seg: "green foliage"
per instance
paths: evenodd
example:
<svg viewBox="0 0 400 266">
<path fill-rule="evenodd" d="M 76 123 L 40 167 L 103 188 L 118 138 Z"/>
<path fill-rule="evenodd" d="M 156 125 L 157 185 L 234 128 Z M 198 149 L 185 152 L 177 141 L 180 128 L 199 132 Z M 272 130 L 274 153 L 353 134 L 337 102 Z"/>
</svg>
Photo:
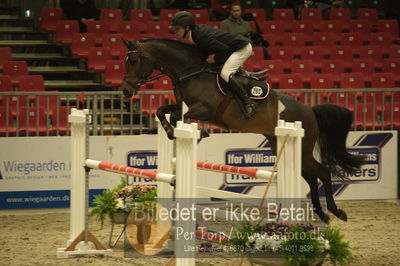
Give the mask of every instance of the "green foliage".
<svg viewBox="0 0 400 266">
<path fill-rule="evenodd" d="M 234 233 L 234 235 L 230 238 L 228 242 L 232 245 L 238 248 L 236 249 L 239 250 L 243 250 L 246 248 L 246 244 L 250 236 L 254 233 L 255 233 L 255 229 L 252 224 L 248 221 L 243 221 Z"/>
<path fill-rule="evenodd" d="M 157 190 L 155 186 L 137 185 L 132 185 L 128 186 L 125 178 L 121 176 L 121 182 L 113 190 L 107 189 L 100 194 L 95 196 L 93 202 L 94 206 L 89 213 L 89 215 L 98 217 L 96 218 L 101 224 L 103 226 L 105 218 L 108 214 L 111 220 L 116 212 L 123 212 L 128 213 L 132 211 L 145 209 L 148 210 L 154 210 L 157 196 Z"/>
<path fill-rule="evenodd" d="M 305 263 L 308 265 L 312 265 L 321 254 L 322 254 L 323 250 L 320 243 L 316 237 L 315 233 L 305 231 L 302 227 L 298 227 L 293 228 L 293 232 L 287 235 L 287 240 L 282 243 L 279 248 L 282 253 L 291 264 L 295 265 L 299 265 Z"/>
<path fill-rule="evenodd" d="M 117 208 L 116 206 L 118 202 L 117 201 L 114 196 L 115 190 L 115 189 L 111 190 L 107 189 L 102 192 L 102 194 L 96 195 L 95 196 L 93 202 L 95 206 L 89 213 L 89 215 L 94 216 L 96 216 L 98 221 L 101 223 L 101 227 L 103 227 L 104 221 L 107 214 L 111 218 L 111 220 L 115 212 L 117 212 Z"/>
<path fill-rule="evenodd" d="M 324 233 L 325 237 L 329 242 L 329 259 L 331 263 L 335 265 L 339 264 L 341 265 L 345 265 L 349 264 L 354 261 L 354 257 L 352 254 L 348 241 L 344 241 L 344 236 L 340 231 L 338 228 L 332 227 L 328 227 Z"/>
</svg>

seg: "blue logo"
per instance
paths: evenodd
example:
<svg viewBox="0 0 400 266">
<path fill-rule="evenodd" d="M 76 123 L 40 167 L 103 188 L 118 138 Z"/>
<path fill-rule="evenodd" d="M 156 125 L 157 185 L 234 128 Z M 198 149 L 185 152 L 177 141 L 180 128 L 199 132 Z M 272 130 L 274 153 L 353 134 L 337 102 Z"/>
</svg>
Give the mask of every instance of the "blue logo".
<svg viewBox="0 0 400 266">
<path fill-rule="evenodd" d="M 139 151 L 137 152 L 132 152 L 128 153 L 127 158 L 127 166 L 132 167 L 149 170 L 156 170 L 157 168 L 157 152 L 151 151 Z M 143 182 L 147 184 L 147 183 L 154 182 L 154 181 L 147 179 L 133 177 L 133 182 Z"/>
</svg>

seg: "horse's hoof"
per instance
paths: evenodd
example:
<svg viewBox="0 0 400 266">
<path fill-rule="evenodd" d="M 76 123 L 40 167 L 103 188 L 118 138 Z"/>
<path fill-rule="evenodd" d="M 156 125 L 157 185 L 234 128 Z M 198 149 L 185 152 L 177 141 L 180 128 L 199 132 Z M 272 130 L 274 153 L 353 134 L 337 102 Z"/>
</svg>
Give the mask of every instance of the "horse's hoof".
<svg viewBox="0 0 400 266">
<path fill-rule="evenodd" d="M 347 221 L 347 215 L 345 211 L 341 209 L 338 209 L 336 216 L 340 219 L 344 221 Z"/>
<path fill-rule="evenodd" d="M 166 133 L 169 139 L 171 140 L 175 139 L 173 130 L 166 130 Z"/>
<path fill-rule="evenodd" d="M 330 218 L 329 215 L 325 214 L 326 215 L 322 218 L 321 218 L 324 223 L 327 224 L 330 222 Z"/>
</svg>

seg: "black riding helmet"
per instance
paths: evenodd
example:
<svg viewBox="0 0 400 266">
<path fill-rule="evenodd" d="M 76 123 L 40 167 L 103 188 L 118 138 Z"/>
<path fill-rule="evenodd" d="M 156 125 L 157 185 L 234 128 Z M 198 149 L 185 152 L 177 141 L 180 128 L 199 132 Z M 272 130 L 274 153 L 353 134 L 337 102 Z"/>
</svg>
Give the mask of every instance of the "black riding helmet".
<svg viewBox="0 0 400 266">
<path fill-rule="evenodd" d="M 179 11 L 173 16 L 171 25 L 170 26 L 171 28 L 180 27 L 184 27 L 188 26 L 191 27 L 195 25 L 195 20 L 193 16 L 190 12 L 186 11 Z"/>
</svg>

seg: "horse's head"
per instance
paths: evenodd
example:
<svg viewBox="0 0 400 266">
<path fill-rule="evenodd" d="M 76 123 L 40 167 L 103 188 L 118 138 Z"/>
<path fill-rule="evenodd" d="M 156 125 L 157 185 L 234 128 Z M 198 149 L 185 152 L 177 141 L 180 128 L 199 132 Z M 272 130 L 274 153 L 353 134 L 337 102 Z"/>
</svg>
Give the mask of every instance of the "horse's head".
<svg viewBox="0 0 400 266">
<path fill-rule="evenodd" d="M 126 68 L 122 86 L 120 89 L 123 90 L 125 96 L 130 97 L 135 95 L 140 86 L 146 83 L 149 77 L 153 72 L 155 68 L 153 60 L 145 55 L 138 42 L 133 42 L 123 39 L 124 43 L 128 49 L 126 56 L 125 63 L 125 68 Z"/>
</svg>

